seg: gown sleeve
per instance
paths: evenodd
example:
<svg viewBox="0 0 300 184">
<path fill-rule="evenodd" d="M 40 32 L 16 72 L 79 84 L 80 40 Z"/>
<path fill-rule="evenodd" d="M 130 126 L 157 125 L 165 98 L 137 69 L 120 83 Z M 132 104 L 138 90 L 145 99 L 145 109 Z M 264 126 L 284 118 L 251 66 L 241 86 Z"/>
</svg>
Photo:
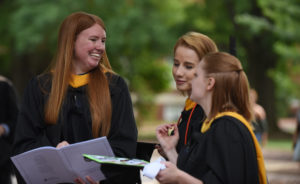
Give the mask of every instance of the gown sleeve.
<svg viewBox="0 0 300 184">
<path fill-rule="evenodd" d="M 232 120 L 226 118 L 222 118 L 219 122 L 214 122 L 215 126 L 212 131 L 211 138 L 208 142 L 207 153 L 207 161 L 209 169 L 207 173 L 204 174 L 203 178 L 203 182 L 208 184 L 212 183 L 217 184 L 238 184 L 242 183 L 247 184 L 258 183 L 258 171 L 255 147 L 250 133 L 247 129 L 242 123 L 238 122 L 232 122 Z"/>
<path fill-rule="evenodd" d="M 109 131 L 108 139 L 115 154 L 119 157 L 123 157 L 134 158 L 136 153 L 137 137 L 137 129 L 133 113 L 133 109 L 130 95 L 126 84 L 124 80 L 120 77 L 118 77 L 116 84 L 119 88 L 112 92 L 112 115 L 110 133 Z"/>
<path fill-rule="evenodd" d="M 48 139 L 44 130 L 46 125 L 44 123 L 44 114 L 43 116 L 44 108 L 44 99 L 41 91 L 39 87 L 37 78 L 33 78 L 29 83 L 25 90 L 17 122 L 14 144 L 14 155 L 39 147 L 52 145 Z"/>
<path fill-rule="evenodd" d="M 132 104 L 131 99 L 128 88 L 125 82 L 121 77 L 117 76 L 113 80 L 110 85 L 111 90 L 112 104 L 112 113 L 111 126 L 109 134 L 107 138 L 111 146 L 113 151 L 117 157 L 136 158 L 137 134 L 137 129 L 134 117 Z M 137 168 L 123 167 L 118 166 L 118 167 L 108 165 L 104 165 L 100 167 L 108 179 L 104 181 L 101 181 L 101 183 L 134 183 L 139 180 L 139 171 Z"/>
</svg>

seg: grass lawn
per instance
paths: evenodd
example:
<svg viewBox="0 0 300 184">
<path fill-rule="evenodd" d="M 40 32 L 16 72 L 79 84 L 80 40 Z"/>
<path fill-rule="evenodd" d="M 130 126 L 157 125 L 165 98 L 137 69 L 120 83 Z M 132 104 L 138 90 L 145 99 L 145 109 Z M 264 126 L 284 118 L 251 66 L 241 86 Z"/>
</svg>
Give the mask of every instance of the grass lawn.
<svg viewBox="0 0 300 184">
<path fill-rule="evenodd" d="M 292 149 L 292 140 L 286 139 L 269 139 L 267 144 L 266 147 L 267 148 L 271 149 L 282 150 L 291 151 Z"/>
</svg>

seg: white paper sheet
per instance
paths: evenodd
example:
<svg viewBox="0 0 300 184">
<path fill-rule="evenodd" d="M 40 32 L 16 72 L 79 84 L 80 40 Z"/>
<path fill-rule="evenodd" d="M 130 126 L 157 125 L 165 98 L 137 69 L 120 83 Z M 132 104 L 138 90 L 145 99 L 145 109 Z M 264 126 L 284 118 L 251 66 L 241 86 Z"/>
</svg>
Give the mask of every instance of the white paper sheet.
<svg viewBox="0 0 300 184">
<path fill-rule="evenodd" d="M 167 161 L 162 157 L 159 157 L 158 159 L 153 162 L 150 163 L 145 166 L 142 172 L 144 176 L 145 176 L 151 179 L 154 179 L 157 175 L 159 171 L 164 169 L 166 168 L 164 164 L 160 163 L 163 161 Z"/>
</svg>

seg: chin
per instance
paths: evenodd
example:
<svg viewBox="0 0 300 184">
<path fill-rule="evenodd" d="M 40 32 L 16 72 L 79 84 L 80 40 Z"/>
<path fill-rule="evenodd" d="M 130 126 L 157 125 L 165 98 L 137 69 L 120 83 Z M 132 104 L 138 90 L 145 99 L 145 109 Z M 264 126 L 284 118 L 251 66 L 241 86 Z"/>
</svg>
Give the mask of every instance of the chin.
<svg viewBox="0 0 300 184">
<path fill-rule="evenodd" d="M 99 65 L 99 62 L 92 62 L 94 63 L 90 63 L 89 67 L 92 69 L 93 69 Z"/>
<path fill-rule="evenodd" d="M 177 90 L 185 93 L 189 91 L 191 89 L 189 88 L 188 87 L 183 85 L 184 86 L 176 86 Z"/>
</svg>

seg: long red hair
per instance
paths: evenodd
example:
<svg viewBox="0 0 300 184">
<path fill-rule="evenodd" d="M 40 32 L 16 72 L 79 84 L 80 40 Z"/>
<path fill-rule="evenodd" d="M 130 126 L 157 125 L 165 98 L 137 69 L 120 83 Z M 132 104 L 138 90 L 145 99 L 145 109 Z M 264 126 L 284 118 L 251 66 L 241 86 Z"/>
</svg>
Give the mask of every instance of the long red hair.
<svg viewBox="0 0 300 184">
<path fill-rule="evenodd" d="M 68 16 L 62 23 L 59 30 L 57 52 L 51 68 L 52 78 L 52 85 L 48 100 L 45 106 L 45 120 L 47 124 L 56 124 L 58 119 L 71 77 L 72 63 L 74 55 L 74 46 L 78 34 L 98 23 L 105 31 L 105 25 L 101 18 L 94 15 L 81 12 L 77 12 Z M 108 135 L 110 129 L 111 115 L 111 101 L 108 81 L 104 72 L 112 72 L 109 61 L 105 52 L 99 64 L 89 75 L 89 81 L 87 89 L 87 93 L 89 101 L 92 123 L 92 127 L 93 137 L 105 136 Z"/>
</svg>

